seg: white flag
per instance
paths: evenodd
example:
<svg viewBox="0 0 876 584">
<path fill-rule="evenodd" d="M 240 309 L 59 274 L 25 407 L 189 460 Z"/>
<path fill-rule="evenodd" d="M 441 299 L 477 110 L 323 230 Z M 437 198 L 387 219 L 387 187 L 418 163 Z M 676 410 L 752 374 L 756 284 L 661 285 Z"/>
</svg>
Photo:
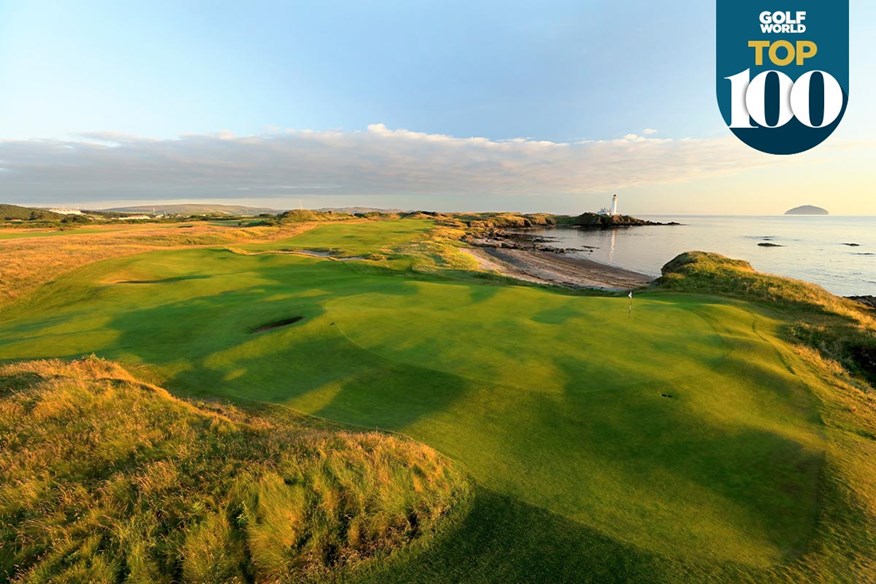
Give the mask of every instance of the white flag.
<svg viewBox="0 0 876 584">
<path fill-rule="evenodd" d="M 631 290 L 629 293 L 629 298 L 632 299 L 633 297 L 633 293 Z"/>
</svg>

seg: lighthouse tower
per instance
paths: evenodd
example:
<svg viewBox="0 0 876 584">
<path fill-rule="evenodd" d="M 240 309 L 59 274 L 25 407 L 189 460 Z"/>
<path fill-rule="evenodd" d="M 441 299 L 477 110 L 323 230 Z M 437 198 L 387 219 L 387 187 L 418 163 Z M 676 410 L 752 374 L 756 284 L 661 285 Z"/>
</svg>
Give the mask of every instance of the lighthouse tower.
<svg viewBox="0 0 876 584">
<path fill-rule="evenodd" d="M 611 210 L 611 215 L 614 216 L 618 214 L 617 205 L 617 200 L 618 198 L 616 194 L 614 194 L 612 199 Z"/>
</svg>

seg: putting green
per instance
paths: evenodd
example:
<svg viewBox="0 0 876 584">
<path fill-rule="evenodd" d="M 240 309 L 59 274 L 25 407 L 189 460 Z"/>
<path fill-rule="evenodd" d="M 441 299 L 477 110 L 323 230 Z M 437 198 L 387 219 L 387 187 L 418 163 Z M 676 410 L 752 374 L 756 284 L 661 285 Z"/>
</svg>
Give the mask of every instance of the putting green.
<svg viewBox="0 0 876 584">
<path fill-rule="evenodd" d="M 740 307 L 699 299 L 660 296 L 635 299 L 635 318 L 627 318 L 627 299 L 566 296 L 533 289 L 459 286 L 417 282 L 417 294 L 404 296 L 369 293 L 329 302 L 328 313 L 342 335 L 354 345 L 389 362 L 456 378 L 470 388 L 435 416 L 409 424 L 402 430 L 436 443 L 467 463 L 482 484 L 591 526 L 619 540 L 666 554 L 760 563 L 777 561 L 801 543 L 811 526 L 821 442 L 808 397 L 783 364 L 775 348 L 754 333 L 754 328 L 770 324 Z M 307 397 L 294 403 L 307 410 Z M 332 415 L 331 406 L 313 413 Z M 448 429 L 438 434 L 433 429 L 437 423 Z"/>
<path fill-rule="evenodd" d="M 631 319 L 626 298 L 588 297 L 536 288 L 399 273 L 386 267 L 284 255 L 245 256 L 218 249 L 157 252 L 107 261 L 81 269 L 0 313 L 0 360 L 69 357 L 93 352 L 124 363 L 183 394 L 275 402 L 343 422 L 404 432 L 456 458 L 488 490 L 570 521 L 638 553 L 673 558 L 694 564 L 726 561 L 758 568 L 785 561 L 805 546 L 813 528 L 824 445 L 812 397 L 792 371 L 796 357 L 773 335 L 778 324 L 744 304 L 715 298 L 653 292 L 636 297 Z M 291 247 L 325 247 L 360 254 L 389 245 L 380 236 L 380 223 L 323 226 L 282 244 Z M 391 244 L 422 235 L 426 222 L 396 222 Z M 265 324 L 301 316 L 300 322 L 259 333 L 251 331 Z"/>
</svg>

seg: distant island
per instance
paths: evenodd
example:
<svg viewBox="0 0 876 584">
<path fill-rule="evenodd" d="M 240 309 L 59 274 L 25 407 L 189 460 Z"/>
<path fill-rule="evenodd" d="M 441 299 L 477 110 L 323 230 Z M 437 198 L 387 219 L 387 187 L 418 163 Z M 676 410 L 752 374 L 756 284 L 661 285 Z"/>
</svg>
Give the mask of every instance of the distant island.
<svg viewBox="0 0 876 584">
<path fill-rule="evenodd" d="M 785 212 L 785 215 L 829 215 L 829 212 L 825 209 L 816 206 L 810 205 L 804 205 L 789 210 Z"/>
</svg>

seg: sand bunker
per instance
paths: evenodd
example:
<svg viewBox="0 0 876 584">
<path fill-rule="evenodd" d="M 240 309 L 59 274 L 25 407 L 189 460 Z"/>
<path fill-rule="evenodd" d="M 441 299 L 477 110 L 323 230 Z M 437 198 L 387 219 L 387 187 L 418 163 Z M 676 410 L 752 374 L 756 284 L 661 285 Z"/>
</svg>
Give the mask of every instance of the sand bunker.
<svg viewBox="0 0 876 584">
<path fill-rule="evenodd" d="M 295 316 L 268 323 L 251 329 L 251 333 L 255 334 L 288 326 L 303 320 L 304 316 Z"/>
</svg>

